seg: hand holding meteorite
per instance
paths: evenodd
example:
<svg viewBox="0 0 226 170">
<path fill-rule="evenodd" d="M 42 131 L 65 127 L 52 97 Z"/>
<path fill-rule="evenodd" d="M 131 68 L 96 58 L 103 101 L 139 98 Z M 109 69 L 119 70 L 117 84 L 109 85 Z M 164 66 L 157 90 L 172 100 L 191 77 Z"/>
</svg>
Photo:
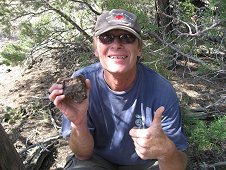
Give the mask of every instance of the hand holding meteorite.
<svg viewBox="0 0 226 170">
<path fill-rule="evenodd" d="M 60 111 L 72 122 L 76 125 L 86 121 L 88 106 L 88 99 L 87 99 L 89 92 L 90 86 L 90 82 L 87 78 L 87 80 L 82 76 L 78 76 L 74 78 L 58 79 L 57 83 L 52 85 L 49 90 L 50 93 L 49 98 Z"/>
<path fill-rule="evenodd" d="M 85 99 L 87 98 L 86 92 L 86 88 L 85 79 L 82 75 L 80 75 L 78 76 L 74 78 L 72 78 L 60 79 L 56 82 L 63 85 L 63 92 L 66 98 L 71 99 L 78 103 L 80 103 Z"/>
</svg>

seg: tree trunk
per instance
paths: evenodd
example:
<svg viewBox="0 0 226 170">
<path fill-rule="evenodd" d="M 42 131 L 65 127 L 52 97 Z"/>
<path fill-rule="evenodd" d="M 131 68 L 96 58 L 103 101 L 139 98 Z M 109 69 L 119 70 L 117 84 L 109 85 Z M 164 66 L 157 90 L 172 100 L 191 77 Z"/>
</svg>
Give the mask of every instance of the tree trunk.
<svg viewBox="0 0 226 170">
<path fill-rule="evenodd" d="M 156 12 L 156 21 L 158 25 L 158 27 L 162 28 L 163 32 L 163 33 L 168 34 L 172 29 L 172 25 L 171 23 L 172 19 L 168 16 L 171 16 L 171 10 L 169 4 L 170 6 L 169 0 L 155 0 Z"/>
<path fill-rule="evenodd" d="M 1 124 L 0 125 L 0 170 L 24 170 L 25 168 L 23 164 L 21 159 L 20 159 L 19 155 L 13 145 Z"/>
</svg>

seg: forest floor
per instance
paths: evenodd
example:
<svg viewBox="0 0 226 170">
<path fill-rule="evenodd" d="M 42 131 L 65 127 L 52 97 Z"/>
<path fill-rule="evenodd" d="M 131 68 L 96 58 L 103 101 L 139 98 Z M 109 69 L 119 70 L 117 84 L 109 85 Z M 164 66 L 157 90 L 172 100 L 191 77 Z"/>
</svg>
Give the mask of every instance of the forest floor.
<svg viewBox="0 0 226 170">
<path fill-rule="evenodd" d="M 61 169 L 64 167 L 66 156 L 71 152 L 65 140 L 60 135 L 60 128 L 57 126 L 60 125 L 60 119 L 61 113 L 53 108 L 49 107 L 48 92 L 49 87 L 60 77 L 70 76 L 70 74 L 80 66 L 77 64 L 71 68 L 62 64 L 65 59 L 55 57 L 45 58 L 39 57 L 28 65 L 22 65 L 13 67 L 0 64 L 0 120 L 2 125 L 19 153 L 28 153 L 27 147 L 41 146 L 46 141 L 54 141 L 54 149 L 48 154 L 50 166 L 46 166 L 46 169 Z M 171 82 L 176 90 L 180 101 L 183 101 L 183 105 L 193 112 L 200 116 L 209 117 L 225 114 L 226 108 L 226 96 L 225 92 L 226 90 L 225 77 L 217 76 L 211 78 L 199 77 L 195 71 L 190 71 L 184 67 L 177 67 L 172 73 Z M 77 62 L 76 55 L 72 53 L 70 57 L 65 60 Z M 221 160 L 215 159 L 212 155 L 211 162 L 226 161 L 225 153 Z M 208 155 L 205 157 L 198 159 L 204 162 L 208 162 Z M 194 159 L 191 154 L 189 159 Z M 43 164 L 41 169 L 45 169 Z M 94 60 L 92 57 L 90 60 Z"/>
</svg>

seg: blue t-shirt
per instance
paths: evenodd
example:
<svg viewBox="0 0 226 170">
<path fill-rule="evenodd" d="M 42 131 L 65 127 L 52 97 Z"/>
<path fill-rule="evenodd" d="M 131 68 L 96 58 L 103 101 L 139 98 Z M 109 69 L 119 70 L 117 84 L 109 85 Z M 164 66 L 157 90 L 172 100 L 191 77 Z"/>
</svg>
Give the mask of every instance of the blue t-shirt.
<svg viewBox="0 0 226 170">
<path fill-rule="evenodd" d="M 100 63 L 96 63 L 75 72 L 72 77 L 82 74 L 91 81 L 91 87 L 89 99 L 88 118 L 88 126 L 94 139 L 94 152 L 108 161 L 121 165 L 126 165 L 143 164 L 150 160 L 141 160 L 136 153 L 134 144 L 129 134 L 130 129 L 134 127 L 141 128 L 146 128 L 150 126 L 156 110 L 161 106 L 165 107 L 162 118 L 162 126 L 164 131 L 167 135 L 175 144 L 179 150 L 185 150 L 187 147 L 187 141 L 182 129 L 181 114 L 179 107 L 179 102 L 174 89 L 168 81 L 157 73 L 140 63 L 137 64 L 137 76 L 132 86 L 128 91 L 118 92 L 112 91 L 108 86 L 103 77 L 103 70 Z M 62 133 L 64 137 L 70 134 L 70 130 L 71 128 L 69 120 L 63 115 Z"/>
</svg>

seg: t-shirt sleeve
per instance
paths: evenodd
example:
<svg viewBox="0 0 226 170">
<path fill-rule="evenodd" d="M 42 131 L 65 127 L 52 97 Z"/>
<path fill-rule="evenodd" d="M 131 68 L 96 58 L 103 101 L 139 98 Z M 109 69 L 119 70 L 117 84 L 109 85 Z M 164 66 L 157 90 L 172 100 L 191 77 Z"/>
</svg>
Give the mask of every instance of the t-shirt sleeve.
<svg viewBox="0 0 226 170">
<path fill-rule="evenodd" d="M 182 119 L 180 110 L 178 101 L 176 102 L 171 105 L 172 106 L 167 107 L 163 114 L 162 125 L 163 129 L 166 134 L 175 144 L 177 148 L 178 149 L 183 151 L 187 149 L 188 145 L 186 137 L 183 130 L 182 123 Z"/>
</svg>

